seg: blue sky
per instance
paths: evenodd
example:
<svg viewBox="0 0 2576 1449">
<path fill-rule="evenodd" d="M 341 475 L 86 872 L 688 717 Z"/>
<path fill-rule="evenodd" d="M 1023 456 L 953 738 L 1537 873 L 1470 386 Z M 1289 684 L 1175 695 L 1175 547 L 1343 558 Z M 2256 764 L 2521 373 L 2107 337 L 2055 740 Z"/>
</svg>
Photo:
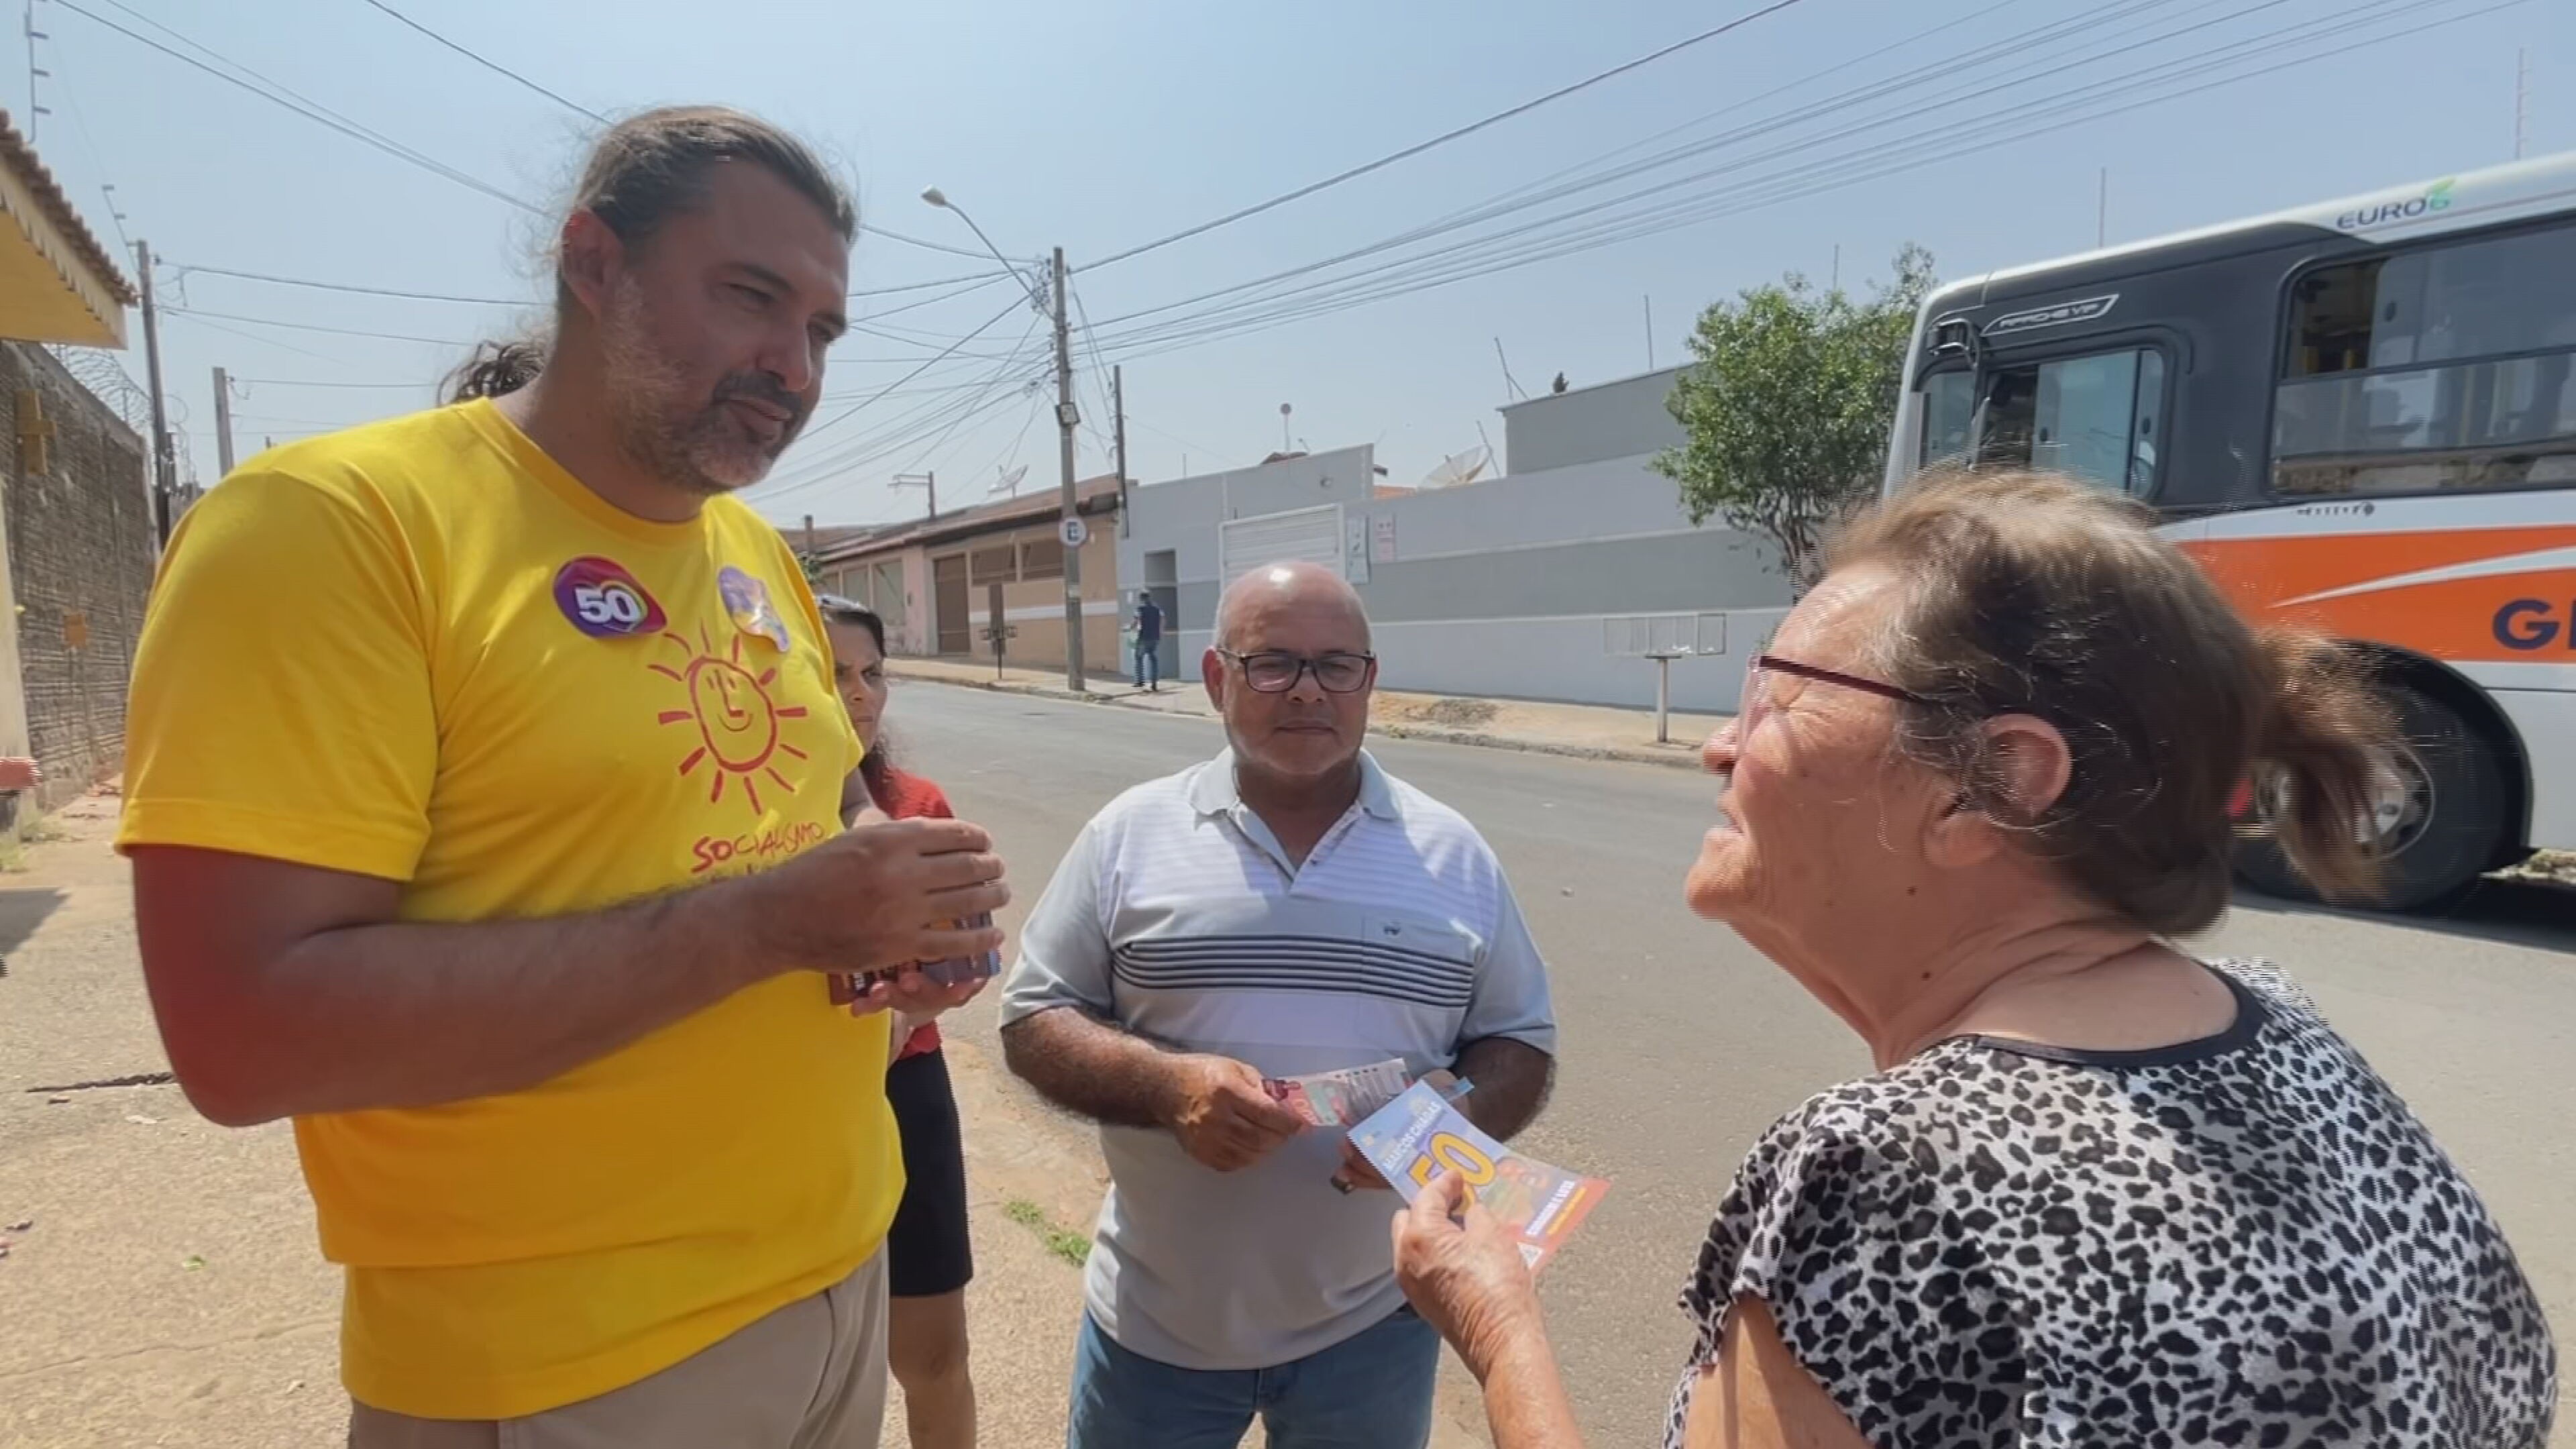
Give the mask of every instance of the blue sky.
<svg viewBox="0 0 2576 1449">
<path fill-rule="evenodd" d="M 1252 461 L 1281 443 L 1281 402 L 1301 447 L 1372 443 L 1399 484 L 1491 435 L 1507 391 L 1496 339 L 1521 387 L 1598 382 L 1644 369 L 1676 361 L 1701 306 L 1790 269 L 1865 280 L 1908 238 L 1932 248 L 1946 277 L 2090 247 L 2099 168 L 2110 169 L 2109 236 L 2120 241 L 2498 162 L 2511 155 L 2516 48 L 2529 52 L 2531 152 L 2576 149 L 2576 4 L 2521 0 L 1799 0 L 1777 13 L 1449 145 L 1273 211 L 1074 278 L 1091 335 L 1076 342 L 1085 412 L 1081 472 L 1107 470 L 1104 360 L 1125 363 L 1132 472 L 1147 481 Z M 387 0 L 394 8 L 592 111 L 707 100 L 754 108 L 816 141 L 856 178 L 867 221 L 954 247 L 976 246 L 963 224 L 916 198 L 938 184 L 1014 256 L 1063 245 L 1076 268 L 1442 133 L 1759 8 L 1760 4 L 1316 3 L 1294 6 L 1015 3 L 706 5 L 700 0 Z M 210 367 L 232 370 L 241 448 L 419 407 L 464 341 L 512 329 L 530 309 L 321 292 L 187 271 L 196 266 L 483 299 L 539 298 L 547 220 L 304 120 L 107 28 L 108 20 L 183 52 L 191 41 L 496 190 L 547 209 L 566 191 L 590 122 L 411 31 L 364 0 L 40 0 L 39 149 L 105 240 L 117 236 L 100 185 L 114 184 L 126 233 L 153 242 L 167 300 L 187 310 L 165 324 L 165 376 L 197 475 L 215 476 Z M 1008 281 L 862 297 L 859 318 L 895 335 L 854 334 L 835 354 L 822 421 L 753 497 L 780 522 L 891 519 L 922 504 L 885 486 L 895 472 L 937 469 L 944 508 L 980 499 L 1004 465 L 1027 465 L 1025 490 L 1055 482 L 1053 426 L 1023 382 L 1044 374 L 1043 333 L 1023 307 L 886 397 L 838 417 L 1007 308 Z M 1533 184 L 1696 142 L 1691 159 L 1343 265 L 1390 268 L 1310 302 L 1469 274 L 1302 320 L 1181 302 L 1370 245 Z M 854 288 L 892 288 L 991 270 L 991 264 L 869 235 L 854 260 Z M 1442 259 L 1417 256 L 1633 192 L 1633 201 Z M 2098 82 L 2122 114 L 2016 111 Z M 1681 226 L 1646 236 L 1612 225 L 1660 202 Z M 29 77 L 0 65 L 0 98 L 23 120 Z M 1563 254 L 1474 274 L 1550 243 Z M 423 340 L 289 330 L 277 321 Z"/>
</svg>

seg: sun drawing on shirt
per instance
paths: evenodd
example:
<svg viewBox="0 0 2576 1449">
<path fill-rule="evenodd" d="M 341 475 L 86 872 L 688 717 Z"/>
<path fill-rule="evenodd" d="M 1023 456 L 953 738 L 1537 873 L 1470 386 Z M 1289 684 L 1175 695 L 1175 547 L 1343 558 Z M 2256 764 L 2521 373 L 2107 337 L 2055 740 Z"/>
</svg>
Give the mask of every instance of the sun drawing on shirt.
<svg viewBox="0 0 2576 1449">
<path fill-rule="evenodd" d="M 696 643 L 673 631 L 661 635 L 682 656 L 677 664 L 655 663 L 647 667 L 681 685 L 687 707 L 662 711 L 657 718 L 662 725 L 694 725 L 699 738 L 677 768 L 684 778 L 709 768 L 709 802 L 722 802 L 730 786 L 738 785 L 753 816 L 763 814 L 762 781 L 792 795 L 797 788 L 771 764 L 777 754 L 804 761 L 806 753 L 780 737 L 780 721 L 806 717 L 804 706 L 777 706 L 768 692 L 779 676 L 775 664 L 756 674 L 743 662 L 745 636 L 735 633 L 726 652 L 719 654 L 702 626 Z"/>
</svg>

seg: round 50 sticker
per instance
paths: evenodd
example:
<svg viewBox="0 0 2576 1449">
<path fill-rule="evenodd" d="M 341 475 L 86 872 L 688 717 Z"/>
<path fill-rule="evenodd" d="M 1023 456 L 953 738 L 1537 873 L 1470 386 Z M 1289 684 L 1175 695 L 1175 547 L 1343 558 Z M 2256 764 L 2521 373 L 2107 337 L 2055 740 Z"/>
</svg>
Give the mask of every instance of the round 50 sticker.
<svg viewBox="0 0 2576 1449">
<path fill-rule="evenodd" d="M 559 608 L 576 629 L 592 637 L 616 637 L 656 632 L 667 622 L 663 609 L 631 574 L 613 560 L 585 556 L 566 563 L 555 577 L 554 596 Z"/>
</svg>

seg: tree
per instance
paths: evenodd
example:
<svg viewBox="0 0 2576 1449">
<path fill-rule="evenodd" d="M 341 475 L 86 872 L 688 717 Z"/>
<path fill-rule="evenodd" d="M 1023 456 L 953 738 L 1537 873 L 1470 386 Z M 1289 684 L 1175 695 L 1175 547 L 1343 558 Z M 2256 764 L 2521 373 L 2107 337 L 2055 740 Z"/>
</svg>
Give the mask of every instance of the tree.
<svg viewBox="0 0 2576 1449">
<path fill-rule="evenodd" d="M 1931 253 L 1910 242 L 1894 257 L 1893 279 L 1859 302 L 1838 288 L 1819 293 L 1799 273 L 1712 304 L 1702 315 L 1688 344 L 1697 361 L 1681 374 L 1666 405 L 1687 434 L 1683 445 L 1659 453 L 1652 466 L 1679 484 L 1684 505 L 1695 525 L 1719 515 L 1730 526 L 1769 538 L 1777 547 L 1793 588 L 1801 594 L 1817 580 L 1826 531 L 1880 479 L 1915 314 L 1934 281 Z"/>
</svg>

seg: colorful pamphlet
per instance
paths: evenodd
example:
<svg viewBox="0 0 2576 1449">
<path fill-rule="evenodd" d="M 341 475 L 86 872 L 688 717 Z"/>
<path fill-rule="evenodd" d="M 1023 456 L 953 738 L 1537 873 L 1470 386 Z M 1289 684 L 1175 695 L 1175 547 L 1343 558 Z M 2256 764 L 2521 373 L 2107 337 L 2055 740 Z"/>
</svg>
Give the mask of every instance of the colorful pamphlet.
<svg viewBox="0 0 2576 1449">
<path fill-rule="evenodd" d="M 829 974 L 829 998 L 833 1004 L 844 1005 L 860 1000 L 871 985 L 917 971 L 939 986 L 950 987 L 997 976 L 1002 968 L 998 951 L 966 957 L 881 969 L 863 973 L 837 972 Z M 981 913 L 961 924 L 963 929 L 980 929 L 992 925 L 990 913 Z"/>
<path fill-rule="evenodd" d="M 1262 1084 L 1271 1097 L 1294 1111 L 1311 1126 L 1347 1126 L 1357 1123 L 1395 1099 L 1411 1084 L 1404 1061 L 1400 1057 L 1360 1067 L 1287 1078 L 1266 1078 Z"/>
<path fill-rule="evenodd" d="M 1525 1262 L 1535 1272 L 1552 1257 L 1608 1190 L 1607 1180 L 1573 1174 L 1513 1152 L 1475 1127 L 1430 1085 L 1418 1082 L 1351 1130 L 1351 1141 L 1408 1203 L 1439 1173 L 1455 1174 L 1465 1181 L 1475 1201 L 1514 1234 Z"/>
</svg>

